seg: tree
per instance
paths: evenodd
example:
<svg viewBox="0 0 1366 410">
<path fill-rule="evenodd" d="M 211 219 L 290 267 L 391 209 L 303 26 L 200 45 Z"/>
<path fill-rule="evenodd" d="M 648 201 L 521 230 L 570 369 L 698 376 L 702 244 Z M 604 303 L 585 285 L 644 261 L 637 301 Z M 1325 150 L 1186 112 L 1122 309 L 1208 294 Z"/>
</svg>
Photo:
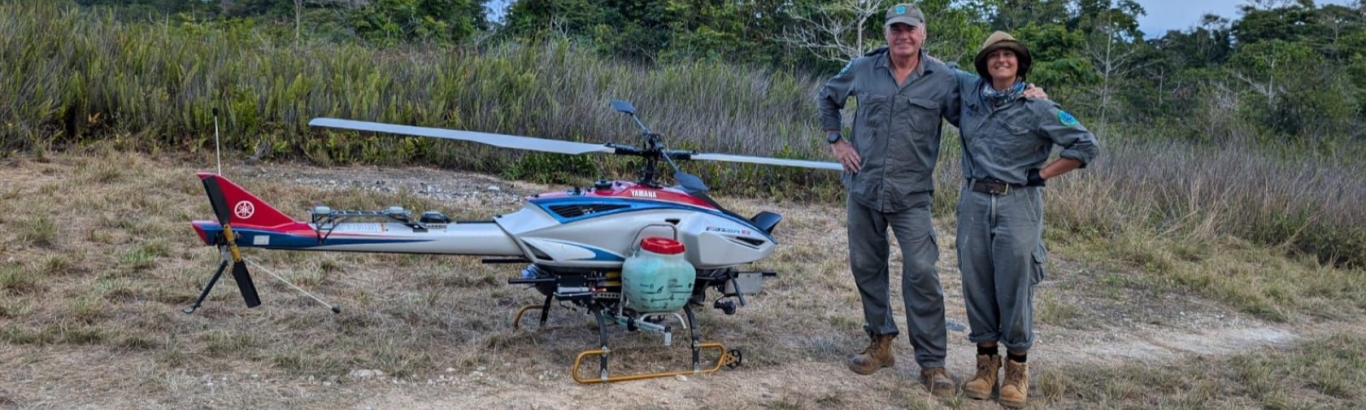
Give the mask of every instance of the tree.
<svg viewBox="0 0 1366 410">
<path fill-rule="evenodd" d="M 985 15 L 984 6 L 979 3 L 968 3 L 958 4 L 953 0 L 924 0 L 917 5 L 925 14 L 927 19 L 928 37 L 925 47 L 930 54 L 946 61 L 958 62 L 962 67 L 972 67 L 971 60 L 984 40 L 990 33 L 990 27 L 987 21 L 981 17 Z"/>
<path fill-rule="evenodd" d="M 990 27 L 994 30 L 1003 30 L 1010 33 L 1031 25 L 1040 26 L 1045 26 L 1053 24 L 1065 24 L 1069 19 L 1068 7 L 1073 0 L 974 0 L 985 11 L 985 15 L 993 16 Z"/>
<path fill-rule="evenodd" d="M 716 61 L 728 57 L 741 57 L 752 47 L 743 40 L 747 20 L 754 16 L 744 14 L 741 2 L 730 0 L 700 0 L 686 1 L 674 0 L 668 2 L 669 15 L 674 16 L 675 20 L 668 25 L 671 33 L 667 48 L 662 51 L 662 59 L 668 61 L 703 59 Z"/>
<path fill-rule="evenodd" d="M 788 27 L 777 40 L 810 53 L 818 59 L 843 63 L 862 55 L 874 47 L 885 43 L 880 30 L 870 30 L 870 26 L 881 27 L 875 19 L 884 14 L 888 6 L 884 5 L 884 1 L 872 0 L 838 0 L 827 3 L 805 3 L 786 11 L 789 17 L 797 23 Z"/>
<path fill-rule="evenodd" d="M 1142 46 L 1141 39 L 1142 33 L 1138 30 L 1137 17 L 1145 13 L 1142 7 L 1131 0 L 1082 0 L 1080 9 L 1081 13 L 1076 20 L 1082 32 L 1087 34 L 1085 45 L 1085 52 L 1101 80 L 1101 84 L 1094 93 L 1099 104 L 1100 123 L 1097 132 L 1101 134 L 1105 131 L 1117 82 L 1128 77 L 1134 68 L 1133 61 Z"/>
<path fill-rule="evenodd" d="M 1182 75 L 1183 67 L 1175 54 L 1153 47 L 1137 47 L 1132 66 L 1135 68 L 1127 80 L 1130 85 L 1120 95 L 1132 109 L 1130 113 L 1140 121 L 1173 115 L 1190 110 L 1190 105 L 1195 89 Z"/>
<path fill-rule="evenodd" d="M 1262 0 L 1239 7 L 1244 16 L 1232 24 L 1232 33 L 1239 43 L 1249 44 L 1269 40 L 1298 41 L 1318 37 L 1321 28 L 1315 17 L 1316 13 L 1312 0 L 1303 0 L 1292 4 L 1283 0 L 1273 1 Z"/>
<path fill-rule="evenodd" d="M 108 7 L 114 10 L 131 15 L 140 15 L 145 16 L 149 14 L 160 15 L 183 13 L 204 12 L 211 15 L 217 10 L 225 10 L 221 7 L 227 7 L 230 3 L 215 4 L 211 2 L 176 0 L 75 0 L 74 3 L 81 6 L 94 7 Z"/>
<path fill-rule="evenodd" d="M 1281 134 L 1320 139 L 1338 136 L 1351 118 L 1354 106 L 1343 74 L 1337 66 L 1330 64 L 1308 44 L 1277 40 L 1269 40 L 1241 47 L 1230 62 L 1229 72 L 1251 92 L 1259 98 L 1251 99 L 1253 103 L 1249 108 L 1253 119 L 1268 129 Z"/>
<path fill-rule="evenodd" d="M 511 4 L 505 18 L 505 31 L 509 34 L 525 38 L 537 37 L 548 34 L 554 34 L 565 36 L 590 34 L 592 28 L 600 24 L 605 24 L 610 13 L 602 0 L 520 0 Z"/>
<path fill-rule="evenodd" d="M 1152 46 L 1172 55 L 1180 64 L 1182 69 L 1207 68 L 1214 68 L 1224 64 L 1233 52 L 1233 42 L 1228 20 L 1212 14 L 1207 14 L 1202 18 L 1201 23 L 1188 32 L 1176 31 L 1171 31 L 1161 38 L 1150 42 Z"/>
<path fill-rule="evenodd" d="M 470 37 L 475 31 L 485 27 L 484 9 L 479 2 L 471 0 L 376 0 L 368 5 L 357 9 L 351 15 L 352 24 L 359 35 L 369 40 L 384 43 L 419 41 L 460 41 Z"/>
<path fill-rule="evenodd" d="M 1138 18 L 1146 14 L 1146 10 L 1134 0 L 1078 0 L 1078 14 L 1068 22 L 1069 27 L 1089 35 L 1098 30 L 1106 31 L 1115 36 L 1121 37 L 1130 41 L 1142 41 L 1143 34 L 1138 27 Z"/>
<path fill-rule="evenodd" d="M 1316 11 L 1314 18 L 1320 28 L 1319 45 L 1320 51 L 1330 59 L 1339 60 L 1349 59 L 1352 54 L 1362 51 L 1358 48 L 1353 48 L 1361 44 L 1354 44 L 1353 38 L 1366 31 L 1366 8 L 1358 9 L 1353 9 L 1337 5 L 1328 5 Z"/>
<path fill-rule="evenodd" d="M 295 35 L 296 45 L 300 38 L 301 24 L 302 14 L 303 0 L 294 0 L 295 10 L 295 29 L 296 27 Z"/>
<path fill-rule="evenodd" d="M 1128 78 L 1132 85 L 1124 98 L 1129 102 L 1128 106 L 1138 110 L 1142 117 L 1157 117 L 1199 115 L 1208 107 L 1200 105 L 1202 98 L 1220 100 L 1227 100 L 1227 86 L 1222 89 L 1209 88 L 1208 84 L 1214 80 L 1225 80 L 1228 76 L 1220 68 L 1233 52 L 1228 20 L 1212 14 L 1206 14 L 1198 24 L 1184 31 L 1173 30 L 1158 38 L 1146 41 L 1135 56 L 1132 64 L 1135 69 Z"/>
<path fill-rule="evenodd" d="M 656 62 L 661 52 L 669 48 L 681 21 L 679 14 L 684 8 L 669 0 L 650 0 L 638 1 L 616 0 L 572 0 L 562 1 L 540 0 L 522 0 L 512 5 L 509 10 L 507 30 L 510 34 L 524 38 L 533 38 L 550 35 L 582 39 L 596 47 L 601 53 L 646 62 Z"/>
<path fill-rule="evenodd" d="M 1085 93 L 1101 81 L 1092 63 L 1082 52 L 1086 39 L 1080 32 L 1070 31 L 1062 24 L 1037 25 L 1031 24 L 1014 31 L 1011 34 L 1028 47 L 1033 60 L 1033 65 L 1027 79 L 1029 82 L 1045 86 L 1051 98 L 1070 106 L 1076 105 L 1085 108 L 1093 108 L 1088 104 L 1079 104 L 1083 101 L 1072 101 L 1080 94 Z"/>
</svg>

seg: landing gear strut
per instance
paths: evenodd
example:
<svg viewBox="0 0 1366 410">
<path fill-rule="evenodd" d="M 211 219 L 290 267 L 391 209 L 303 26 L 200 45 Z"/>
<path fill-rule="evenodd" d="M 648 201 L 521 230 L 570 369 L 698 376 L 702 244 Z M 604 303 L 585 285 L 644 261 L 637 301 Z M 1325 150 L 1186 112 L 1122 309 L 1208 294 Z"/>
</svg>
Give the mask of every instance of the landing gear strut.
<svg viewBox="0 0 1366 410">
<path fill-rule="evenodd" d="M 546 295 L 543 305 L 528 305 L 519 309 L 514 318 L 513 323 L 513 329 L 519 329 L 519 323 L 526 311 L 539 309 L 541 313 L 539 321 L 540 327 L 544 328 L 548 319 L 548 313 L 550 309 L 553 298 L 553 294 Z"/>
<path fill-rule="evenodd" d="M 595 306 L 592 310 L 597 320 L 600 340 L 600 349 L 582 351 L 576 358 L 570 373 L 577 382 L 585 384 L 614 382 L 685 375 L 712 374 L 724 367 L 733 369 L 741 365 L 742 356 L 738 349 L 726 349 L 721 343 L 700 343 L 694 314 L 690 306 L 684 306 L 691 342 L 691 356 L 692 370 L 614 376 L 609 374 L 608 365 L 611 352 L 607 345 L 606 326 L 609 320 L 633 323 L 642 329 L 658 331 L 642 324 L 660 326 L 643 322 L 637 319 L 615 317 L 603 310 L 601 306 Z M 599 371 L 597 377 L 582 377 L 579 372 L 584 359 L 594 356 L 599 357 Z M 720 356 L 712 367 L 703 369 L 700 362 L 700 352 L 704 349 L 714 349 L 720 352 Z M 664 326 L 663 330 L 668 340 L 670 329 Z"/>
</svg>

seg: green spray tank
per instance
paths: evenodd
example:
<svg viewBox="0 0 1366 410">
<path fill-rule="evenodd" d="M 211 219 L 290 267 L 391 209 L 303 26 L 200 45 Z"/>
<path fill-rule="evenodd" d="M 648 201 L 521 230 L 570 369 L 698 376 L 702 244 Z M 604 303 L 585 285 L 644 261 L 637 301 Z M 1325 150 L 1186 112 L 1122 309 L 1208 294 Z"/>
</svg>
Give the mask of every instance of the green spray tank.
<svg viewBox="0 0 1366 410">
<path fill-rule="evenodd" d="M 695 267 L 684 258 L 685 247 L 682 243 L 674 239 L 662 237 L 648 237 L 641 240 L 640 245 L 636 253 L 626 259 L 622 267 L 622 281 L 624 297 L 628 307 L 640 313 L 653 313 L 674 312 L 684 307 L 691 296 L 696 278 Z"/>
</svg>

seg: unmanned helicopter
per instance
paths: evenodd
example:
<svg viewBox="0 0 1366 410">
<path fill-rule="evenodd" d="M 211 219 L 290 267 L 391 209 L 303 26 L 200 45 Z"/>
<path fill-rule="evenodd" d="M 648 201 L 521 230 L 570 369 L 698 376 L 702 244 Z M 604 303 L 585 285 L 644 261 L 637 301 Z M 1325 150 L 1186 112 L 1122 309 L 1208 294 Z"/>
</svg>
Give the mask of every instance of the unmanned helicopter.
<svg viewBox="0 0 1366 410">
<path fill-rule="evenodd" d="M 228 265 L 248 308 L 262 304 L 239 248 L 287 250 L 429 254 L 481 256 L 484 263 L 526 266 L 507 283 L 527 285 L 539 292 L 543 302 L 521 308 L 512 320 L 515 329 L 527 311 L 539 310 L 542 327 L 554 300 L 587 311 L 596 318 L 601 347 L 579 353 L 570 371 L 579 383 L 601 383 L 689 374 L 708 374 L 742 364 L 742 354 L 719 343 L 700 343 L 693 306 L 704 306 L 709 288 L 720 295 L 711 305 L 729 316 L 746 303 L 745 296 L 760 292 L 763 278 L 777 273 L 744 268 L 773 254 L 776 244 L 773 233 L 783 216 L 767 210 L 748 217 L 727 210 L 707 195 L 708 188 L 700 178 L 680 170 L 677 161 L 702 160 L 841 170 L 839 163 L 669 150 L 662 137 L 644 125 L 629 102 L 611 101 L 612 108 L 630 116 L 641 130 L 642 144 L 599 144 L 329 118 L 312 119 L 309 126 L 346 130 L 430 137 L 473 142 L 499 147 L 573 155 L 596 153 L 641 157 L 636 181 L 599 180 L 591 187 L 531 195 L 520 210 L 483 221 L 455 221 L 434 210 L 416 215 L 400 207 L 371 211 L 339 210 L 319 205 L 309 211 L 309 220 L 295 220 L 218 173 L 198 173 L 217 219 L 191 222 L 203 243 L 219 248 L 224 259 L 187 314 L 199 308 Z M 609 375 L 608 325 L 662 334 L 666 346 L 672 343 L 671 317 L 689 331 L 692 354 L 691 370 L 633 375 Z M 597 356 L 599 363 L 597 377 L 582 377 L 579 368 L 585 359 Z M 701 349 L 720 351 L 715 365 L 703 369 L 699 357 Z M 673 187 L 660 182 L 661 160 L 673 170 Z M 630 279 L 663 272 L 676 272 L 666 280 Z"/>
</svg>

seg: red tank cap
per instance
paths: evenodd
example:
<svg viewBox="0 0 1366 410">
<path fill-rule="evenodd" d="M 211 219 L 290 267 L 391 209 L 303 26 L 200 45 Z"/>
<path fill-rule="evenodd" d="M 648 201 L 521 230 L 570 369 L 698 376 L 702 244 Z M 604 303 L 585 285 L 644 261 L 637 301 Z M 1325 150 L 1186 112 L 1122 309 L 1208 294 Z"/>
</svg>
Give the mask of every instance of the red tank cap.
<svg viewBox="0 0 1366 410">
<path fill-rule="evenodd" d="M 648 237 L 641 240 L 641 245 L 642 249 L 658 254 L 663 254 L 670 255 L 682 253 L 685 249 L 682 243 L 671 238 L 659 237 Z"/>
</svg>

